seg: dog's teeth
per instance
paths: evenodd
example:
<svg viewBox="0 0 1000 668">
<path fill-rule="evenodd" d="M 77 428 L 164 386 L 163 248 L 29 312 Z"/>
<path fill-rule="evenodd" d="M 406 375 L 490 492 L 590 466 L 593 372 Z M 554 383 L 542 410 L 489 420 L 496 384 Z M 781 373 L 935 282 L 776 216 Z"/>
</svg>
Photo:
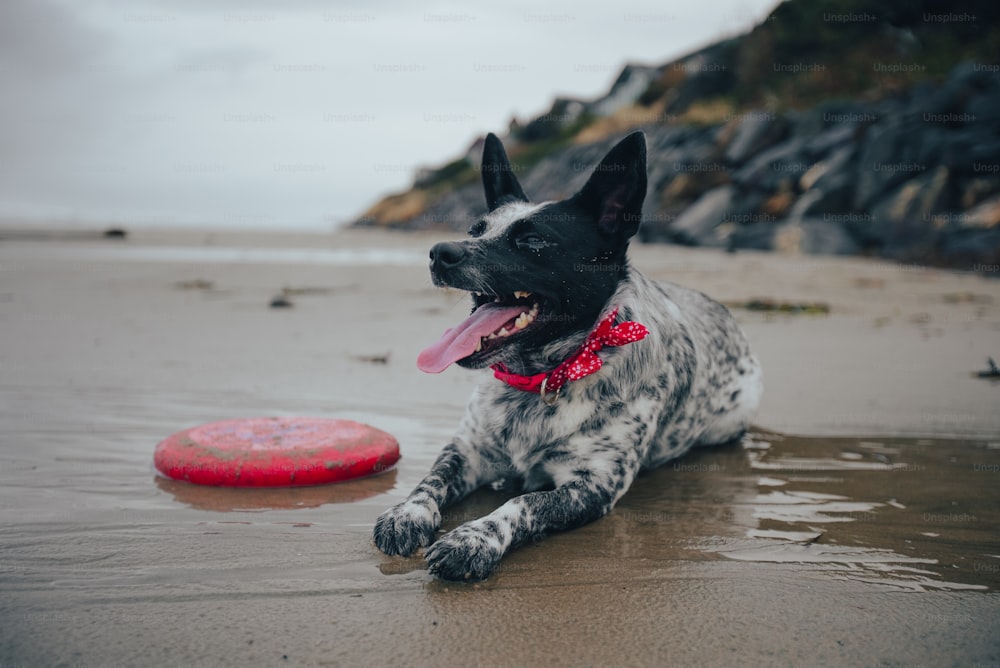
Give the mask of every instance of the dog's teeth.
<svg viewBox="0 0 1000 668">
<path fill-rule="evenodd" d="M 509 332 L 505 328 L 501 328 L 497 333 L 498 338 L 499 337 L 504 337 L 509 336 Z"/>
<path fill-rule="evenodd" d="M 482 339 L 481 337 L 480 339 L 477 343 L 475 351 L 477 353 L 481 351 L 483 346 Z"/>
<path fill-rule="evenodd" d="M 515 291 L 513 294 L 515 298 L 526 298 L 532 295 L 531 294 L 531 293 L 527 291 Z"/>
<path fill-rule="evenodd" d="M 528 312 L 524 312 L 519 316 L 515 322 L 515 329 L 523 329 L 529 325 L 532 321 L 532 319 Z"/>
<path fill-rule="evenodd" d="M 497 338 L 497 334 L 495 333 L 491 333 L 490 335 L 485 338 L 488 340 L 494 340 Z"/>
</svg>

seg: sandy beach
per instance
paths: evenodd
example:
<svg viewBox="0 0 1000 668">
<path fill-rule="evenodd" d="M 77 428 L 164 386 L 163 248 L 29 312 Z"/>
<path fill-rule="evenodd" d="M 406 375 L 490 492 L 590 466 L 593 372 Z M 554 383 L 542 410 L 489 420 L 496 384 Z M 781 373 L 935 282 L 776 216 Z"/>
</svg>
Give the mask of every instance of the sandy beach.
<svg viewBox="0 0 1000 668">
<path fill-rule="evenodd" d="M 468 311 L 465 295 L 435 289 L 427 276 L 426 251 L 440 235 L 348 231 L 327 235 L 137 230 L 126 239 L 0 235 L 0 666 L 437 665 L 706 665 L 998 666 L 1000 653 L 1000 383 L 974 376 L 1000 354 L 1000 279 L 861 259 L 738 253 L 636 245 L 633 264 L 652 277 L 692 286 L 733 307 L 764 367 L 766 391 L 755 431 L 740 445 L 699 452 L 639 479 L 611 515 L 576 531 L 557 535 L 513 553 L 494 577 L 479 585 L 444 584 L 427 575 L 422 558 L 385 558 L 369 540 L 374 519 L 416 485 L 452 432 L 481 373 L 453 368 L 435 377 L 416 370 L 415 354 Z M 395 470 L 366 480 L 304 489 L 239 490 L 199 487 L 158 477 L 151 464 L 154 446 L 173 432 L 213 420 L 270 415 L 350 418 L 370 423 L 397 436 L 403 456 Z M 446 529 L 486 513 L 507 497 L 484 490 L 444 514 Z M 828 306 L 830 313 L 788 315 L 738 307 L 757 299 Z M 280 293 L 294 305 L 268 307 Z"/>
</svg>

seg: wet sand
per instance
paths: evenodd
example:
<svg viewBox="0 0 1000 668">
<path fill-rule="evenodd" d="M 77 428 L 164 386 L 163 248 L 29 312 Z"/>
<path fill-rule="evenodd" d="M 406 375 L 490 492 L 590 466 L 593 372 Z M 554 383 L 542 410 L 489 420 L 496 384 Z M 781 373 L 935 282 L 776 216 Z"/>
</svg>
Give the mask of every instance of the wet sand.
<svg viewBox="0 0 1000 668">
<path fill-rule="evenodd" d="M 455 369 L 430 377 L 414 369 L 415 353 L 468 309 L 463 295 L 433 289 L 426 274 L 426 251 L 436 236 L 350 232 L 328 237 L 139 232 L 125 240 L 7 239 L 0 246 L 0 664 L 7 665 L 787 665 L 999 665 L 1000 657 L 1000 384 L 972 376 L 992 356 L 1000 358 L 1000 280 L 845 258 L 802 258 L 636 246 L 634 263 L 650 275 L 696 287 L 729 304 L 760 298 L 829 304 L 829 316 L 774 315 L 734 308 L 762 361 L 767 389 L 755 432 L 740 445 L 702 451 L 640 478 L 612 514 L 590 525 L 515 551 L 488 582 L 472 586 L 435 582 L 418 558 L 385 558 L 369 541 L 374 518 L 417 483 L 457 423 L 478 374 Z M 310 489 L 242 491 L 197 487 L 156 477 L 151 464 L 155 443 L 175 431 L 210 420 L 265 415 L 343 417 L 369 422 L 398 436 L 404 458 L 394 471 L 370 479 Z M 507 497 L 483 491 L 445 513 L 446 529 L 486 513 Z M 293 308 L 271 309 L 267 304 L 285 288 Z"/>
</svg>

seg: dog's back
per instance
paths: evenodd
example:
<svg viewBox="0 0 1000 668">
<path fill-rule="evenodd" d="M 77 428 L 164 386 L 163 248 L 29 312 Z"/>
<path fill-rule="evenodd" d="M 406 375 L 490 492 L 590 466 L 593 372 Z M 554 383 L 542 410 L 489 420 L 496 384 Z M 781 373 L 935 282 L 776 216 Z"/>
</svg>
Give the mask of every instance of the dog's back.
<svg viewBox="0 0 1000 668">
<path fill-rule="evenodd" d="M 667 282 L 654 282 L 633 270 L 629 281 L 623 286 L 622 295 L 634 318 L 645 324 L 660 343 L 631 348 L 628 352 L 641 358 L 635 363 L 641 376 L 653 376 L 658 383 L 671 386 L 666 405 L 658 418 L 657 433 L 644 460 L 644 468 L 655 467 L 682 455 L 694 446 L 725 443 L 741 436 L 756 413 L 762 393 L 761 369 L 742 331 L 728 309 L 702 293 Z"/>
</svg>

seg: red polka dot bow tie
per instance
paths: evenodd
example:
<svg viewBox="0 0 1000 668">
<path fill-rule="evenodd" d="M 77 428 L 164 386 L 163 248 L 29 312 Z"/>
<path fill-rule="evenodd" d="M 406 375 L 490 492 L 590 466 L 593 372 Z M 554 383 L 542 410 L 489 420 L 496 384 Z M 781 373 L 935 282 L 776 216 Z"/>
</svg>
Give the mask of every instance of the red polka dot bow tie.
<svg viewBox="0 0 1000 668">
<path fill-rule="evenodd" d="M 551 406 L 558 398 L 561 388 L 570 381 L 578 380 L 596 372 L 602 367 L 603 361 L 596 353 L 606 347 L 620 346 L 641 340 L 647 336 L 649 330 L 643 325 L 633 321 L 622 322 L 616 325 L 615 320 L 619 309 L 616 307 L 592 330 L 581 347 L 552 371 L 529 376 L 512 373 L 502 364 L 492 365 L 496 378 L 520 390 L 541 394 L 543 401 Z"/>
</svg>

